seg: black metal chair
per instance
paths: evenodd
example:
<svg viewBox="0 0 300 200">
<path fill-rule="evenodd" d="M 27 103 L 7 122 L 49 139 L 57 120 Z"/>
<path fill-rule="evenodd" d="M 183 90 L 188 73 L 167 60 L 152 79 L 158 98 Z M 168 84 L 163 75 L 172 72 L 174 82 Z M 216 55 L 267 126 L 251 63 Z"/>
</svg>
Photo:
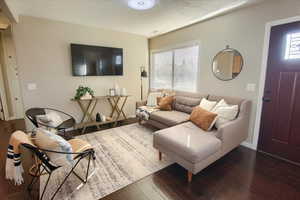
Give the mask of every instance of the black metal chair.
<svg viewBox="0 0 300 200">
<path fill-rule="evenodd" d="M 70 115 L 62 111 L 50 108 L 29 108 L 25 113 L 26 117 L 33 123 L 35 127 L 45 127 L 49 129 L 54 129 L 66 136 L 66 129 L 74 127 L 76 123 L 75 119 Z M 57 126 L 55 127 L 45 123 L 39 120 L 37 120 L 37 116 L 40 115 L 45 115 L 50 112 L 56 112 L 63 120 L 63 122 Z"/>
<path fill-rule="evenodd" d="M 91 148 L 86 150 L 82 152 L 71 152 L 73 153 L 56 151 L 51 150 L 41 149 L 31 145 L 27 144 L 22 144 L 25 148 L 30 150 L 35 155 L 36 155 L 40 162 L 39 163 L 37 167 L 38 167 L 38 175 L 33 177 L 30 183 L 27 188 L 30 194 L 31 193 L 33 186 L 37 181 L 42 174 L 46 172 L 48 176 L 46 183 L 42 191 L 41 195 L 39 199 L 42 200 L 44 196 L 46 190 L 50 179 L 53 172 L 63 166 L 55 166 L 51 161 L 47 155 L 46 153 L 48 152 L 62 154 L 71 154 L 75 156 L 74 158 L 74 162 L 75 162 L 71 169 L 65 177 L 54 193 L 51 198 L 51 200 L 53 200 L 58 192 L 71 174 L 73 173 L 83 184 L 87 183 L 89 175 L 90 165 L 91 159 L 95 160 L 95 153 L 93 149 Z M 80 177 L 74 170 L 79 163 L 83 158 L 87 158 L 88 160 L 87 168 L 86 173 L 84 178 Z"/>
</svg>

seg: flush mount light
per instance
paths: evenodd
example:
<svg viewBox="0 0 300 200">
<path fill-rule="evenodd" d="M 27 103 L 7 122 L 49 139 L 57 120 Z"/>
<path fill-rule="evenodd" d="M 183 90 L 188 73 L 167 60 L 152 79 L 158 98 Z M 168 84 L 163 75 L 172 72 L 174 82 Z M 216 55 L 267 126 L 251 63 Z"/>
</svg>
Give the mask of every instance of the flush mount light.
<svg viewBox="0 0 300 200">
<path fill-rule="evenodd" d="M 145 10 L 150 9 L 155 6 L 156 0 L 128 0 L 128 6 L 133 9 L 138 10 Z"/>
</svg>

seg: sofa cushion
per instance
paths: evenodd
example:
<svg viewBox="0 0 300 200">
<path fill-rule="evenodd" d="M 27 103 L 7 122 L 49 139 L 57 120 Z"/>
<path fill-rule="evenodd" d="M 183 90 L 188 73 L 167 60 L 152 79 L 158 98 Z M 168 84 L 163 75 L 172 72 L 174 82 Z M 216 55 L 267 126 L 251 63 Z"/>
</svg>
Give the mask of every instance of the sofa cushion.
<svg viewBox="0 0 300 200">
<path fill-rule="evenodd" d="M 150 119 L 152 120 L 159 121 L 159 122 L 168 126 L 172 126 L 185 122 L 189 120 L 190 115 L 183 112 L 176 111 L 172 110 L 174 111 L 157 111 L 150 114 Z"/>
<path fill-rule="evenodd" d="M 173 104 L 174 110 L 184 112 L 190 114 L 195 106 L 198 106 L 201 100 L 201 98 L 197 98 L 182 96 L 175 96 L 175 99 Z"/>
<path fill-rule="evenodd" d="M 218 102 L 222 100 L 223 98 L 228 104 L 233 105 L 239 105 L 240 107 L 241 103 L 245 100 L 241 98 L 231 97 L 223 96 L 209 95 L 208 100 L 213 101 L 218 101 Z"/>
<path fill-rule="evenodd" d="M 207 158 L 215 153 L 221 149 L 221 141 L 215 136 L 216 132 L 206 132 L 196 126 L 190 122 L 185 123 L 155 132 L 154 137 L 154 146 L 158 147 L 163 146 L 170 151 L 175 153 L 180 156 L 184 159 L 192 163 L 197 163 Z"/>
</svg>

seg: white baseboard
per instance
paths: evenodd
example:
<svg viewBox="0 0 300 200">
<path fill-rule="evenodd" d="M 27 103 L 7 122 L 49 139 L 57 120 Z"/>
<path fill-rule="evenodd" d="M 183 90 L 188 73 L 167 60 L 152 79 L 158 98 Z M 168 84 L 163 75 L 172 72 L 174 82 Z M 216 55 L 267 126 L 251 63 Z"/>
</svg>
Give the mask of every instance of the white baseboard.
<svg viewBox="0 0 300 200">
<path fill-rule="evenodd" d="M 247 142 L 243 142 L 241 145 L 256 151 L 256 147 L 251 143 Z"/>
</svg>

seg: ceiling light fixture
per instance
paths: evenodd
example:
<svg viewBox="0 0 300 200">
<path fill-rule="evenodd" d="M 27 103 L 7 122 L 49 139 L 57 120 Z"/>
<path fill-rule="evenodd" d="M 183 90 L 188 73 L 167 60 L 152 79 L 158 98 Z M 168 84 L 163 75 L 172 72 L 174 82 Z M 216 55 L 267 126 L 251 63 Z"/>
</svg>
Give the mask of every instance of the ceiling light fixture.
<svg viewBox="0 0 300 200">
<path fill-rule="evenodd" d="M 154 7 L 156 3 L 156 0 L 128 0 L 128 6 L 133 9 L 138 10 L 145 10 L 150 9 Z"/>
</svg>

